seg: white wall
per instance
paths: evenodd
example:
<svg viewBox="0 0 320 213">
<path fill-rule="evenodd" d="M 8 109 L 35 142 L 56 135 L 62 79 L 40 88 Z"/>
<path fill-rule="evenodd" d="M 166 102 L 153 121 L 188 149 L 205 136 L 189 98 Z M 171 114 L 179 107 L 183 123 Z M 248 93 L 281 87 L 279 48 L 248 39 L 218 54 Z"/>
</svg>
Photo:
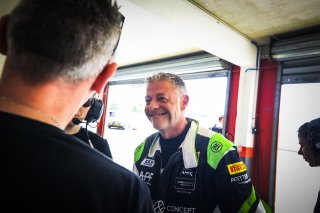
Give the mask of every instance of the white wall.
<svg viewBox="0 0 320 213">
<path fill-rule="evenodd" d="M 299 144 L 297 134 L 297 130 L 302 124 L 320 116 L 320 100 L 319 95 L 320 87 L 320 83 L 311 83 L 307 84 L 295 84 L 283 85 L 281 89 L 280 110 L 279 120 L 278 141 L 276 177 L 276 186 L 275 209 L 276 213 L 288 212 L 293 213 L 312 213 L 320 186 L 320 167 L 315 167 L 311 168 L 308 163 L 304 161 L 303 157 L 297 154 L 299 148 Z"/>
</svg>

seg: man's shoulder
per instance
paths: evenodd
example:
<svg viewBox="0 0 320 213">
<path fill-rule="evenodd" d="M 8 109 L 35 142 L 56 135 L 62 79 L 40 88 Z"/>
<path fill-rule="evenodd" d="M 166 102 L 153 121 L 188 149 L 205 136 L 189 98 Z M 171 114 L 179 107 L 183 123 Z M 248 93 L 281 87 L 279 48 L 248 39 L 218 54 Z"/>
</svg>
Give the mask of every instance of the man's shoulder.
<svg viewBox="0 0 320 213">
<path fill-rule="evenodd" d="M 137 147 L 136 149 L 137 149 L 143 145 L 143 146 L 147 145 L 151 145 L 152 143 L 159 133 L 157 132 L 156 132 L 152 134 L 147 137 L 142 141 L 141 142 Z"/>
<path fill-rule="evenodd" d="M 104 138 L 98 134 L 89 130 L 88 129 L 88 133 L 90 138 L 94 138 L 95 140 L 103 142 L 102 141 L 104 142 L 108 140 Z M 83 128 L 82 128 L 85 132 L 87 130 Z"/>
<path fill-rule="evenodd" d="M 222 134 L 214 132 L 208 129 L 204 129 L 200 136 L 206 138 L 204 142 L 202 139 L 201 143 L 197 143 L 197 148 L 202 150 L 199 151 L 205 151 L 206 153 L 207 158 L 207 163 L 215 170 L 219 164 L 222 159 L 224 158 L 227 153 L 233 153 L 237 155 L 237 148 L 235 144 L 234 144 L 223 136 Z"/>
<path fill-rule="evenodd" d="M 89 136 L 94 137 L 105 139 L 98 134 L 90 130 L 85 129 L 87 128 L 81 127 L 78 133 L 76 134 L 81 134 L 83 136 L 87 136 L 87 132 Z"/>
<path fill-rule="evenodd" d="M 157 132 L 150 135 L 141 142 L 136 148 L 134 152 L 134 163 L 136 163 L 141 157 L 142 156 L 146 154 L 149 150 L 154 140 L 157 136 L 159 133 Z"/>
<path fill-rule="evenodd" d="M 5 143 L 4 147 L 7 151 L 3 153 L 4 157 L 11 158 L 15 155 L 24 160 L 18 162 L 19 166 L 30 169 L 29 176 L 37 175 L 37 171 L 42 171 L 44 175 L 48 175 L 48 179 L 51 173 L 58 171 L 65 173 L 60 178 L 68 179 L 72 179 L 74 184 L 84 178 L 88 178 L 92 181 L 97 181 L 100 183 L 122 185 L 136 184 L 140 186 L 139 179 L 130 171 L 122 167 L 84 143 L 82 143 L 76 138 L 70 135 L 65 134 L 62 130 L 51 126 L 39 123 L 28 119 L 20 118 L 25 121 L 18 124 L 10 121 L 3 130 L 1 127 L 0 132 L 11 130 L 6 134 L 10 139 L 10 143 Z M 14 116 L 4 115 L 7 117 L 17 118 Z M 25 126 L 26 123 L 30 125 Z"/>
</svg>

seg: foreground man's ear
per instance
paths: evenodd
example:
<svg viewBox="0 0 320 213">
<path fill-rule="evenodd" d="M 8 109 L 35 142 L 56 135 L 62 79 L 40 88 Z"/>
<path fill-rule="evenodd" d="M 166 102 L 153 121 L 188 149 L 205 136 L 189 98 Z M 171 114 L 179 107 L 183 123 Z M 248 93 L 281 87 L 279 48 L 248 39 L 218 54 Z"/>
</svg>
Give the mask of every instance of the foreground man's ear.
<svg viewBox="0 0 320 213">
<path fill-rule="evenodd" d="M 104 68 L 104 69 L 97 77 L 91 87 L 91 90 L 96 92 L 96 93 L 100 94 L 102 90 L 103 90 L 106 85 L 108 81 L 116 71 L 118 66 L 117 63 L 113 62 L 109 64 Z"/>
<path fill-rule="evenodd" d="M 183 95 L 182 103 L 181 106 L 181 110 L 184 111 L 188 105 L 189 101 L 189 96 L 187 95 Z"/>
<path fill-rule="evenodd" d="M 0 20 L 0 53 L 1 53 L 5 55 L 6 55 L 7 51 L 7 33 L 6 35 L 7 28 L 7 24 L 9 19 L 9 15 L 4 15 L 6 16 L 2 16 Z"/>
</svg>

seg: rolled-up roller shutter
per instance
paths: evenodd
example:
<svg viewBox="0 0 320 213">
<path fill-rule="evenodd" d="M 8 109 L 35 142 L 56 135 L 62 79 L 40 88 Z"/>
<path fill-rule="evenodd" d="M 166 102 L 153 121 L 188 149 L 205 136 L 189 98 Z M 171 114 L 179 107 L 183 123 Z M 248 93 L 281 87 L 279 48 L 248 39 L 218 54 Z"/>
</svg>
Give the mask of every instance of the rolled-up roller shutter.
<svg viewBox="0 0 320 213">
<path fill-rule="evenodd" d="M 308 35 L 291 38 L 277 41 L 273 43 L 270 50 L 272 59 L 277 62 L 281 65 L 282 76 L 281 81 L 282 84 L 299 83 L 303 83 L 320 82 L 320 33 L 314 33 Z"/>
<path fill-rule="evenodd" d="M 277 41 L 273 44 L 271 49 L 271 53 L 273 60 L 282 62 L 285 61 L 293 60 L 297 60 L 314 57 L 320 57 L 320 33 L 316 33 L 305 36 L 301 36 Z"/>
<path fill-rule="evenodd" d="M 140 83 L 147 77 L 155 73 L 160 72 L 168 72 L 176 74 L 182 75 L 186 78 L 191 75 L 195 75 L 204 77 L 205 74 L 209 77 L 218 76 L 225 76 L 226 71 L 230 70 L 230 64 L 219 58 L 208 53 L 204 52 L 197 52 L 199 53 L 190 54 L 182 56 L 160 60 L 151 62 L 133 65 L 121 67 L 119 68 L 114 76 L 109 81 L 110 85 L 121 84 L 136 83 Z"/>
</svg>

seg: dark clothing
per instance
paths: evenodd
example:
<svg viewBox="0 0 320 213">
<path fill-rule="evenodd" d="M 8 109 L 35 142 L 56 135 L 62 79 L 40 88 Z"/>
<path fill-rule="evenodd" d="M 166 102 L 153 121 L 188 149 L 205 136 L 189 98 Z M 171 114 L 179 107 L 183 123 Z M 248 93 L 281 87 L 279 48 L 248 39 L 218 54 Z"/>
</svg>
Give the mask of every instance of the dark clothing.
<svg viewBox="0 0 320 213">
<path fill-rule="evenodd" d="M 35 212 L 39 213 L 58 212 L 85 212 L 142 213 L 149 213 L 153 211 L 148 189 L 135 174 L 120 166 L 104 155 L 88 146 L 75 137 L 65 134 L 62 130 L 35 120 L 28 119 L 23 117 L 0 112 L 0 132 L 2 136 L 1 147 L 1 175 L 0 192 L 1 196 L 0 203 L 0 212 Z"/>
<path fill-rule="evenodd" d="M 80 127 L 80 131 L 73 135 L 74 136 L 79 138 L 83 141 L 90 145 L 89 140 L 88 142 L 88 137 L 92 143 L 93 147 L 110 158 L 112 159 L 112 156 L 109 145 L 107 140 L 95 133 L 88 130 L 88 131 L 84 128 Z M 88 135 L 87 134 L 88 132 Z"/>
<path fill-rule="evenodd" d="M 221 212 L 255 212 L 260 201 L 258 196 L 247 173 L 245 165 L 240 159 L 239 155 L 235 146 L 221 135 L 210 130 L 199 127 L 197 122 L 188 119 L 191 125 L 181 145 L 169 159 L 167 165 L 163 168 L 161 160 L 162 150 L 159 133 L 155 133 L 148 137 L 142 144 L 138 146 L 135 152 L 135 171 L 139 176 L 149 187 L 154 204 L 154 209 L 156 213 L 161 212 L 165 213 L 174 212 L 212 213 L 218 205 Z"/>
<path fill-rule="evenodd" d="M 220 133 L 222 133 L 222 128 L 216 124 L 212 127 L 208 129 L 210 129 L 215 132 Z"/>
<path fill-rule="evenodd" d="M 319 190 L 316 204 L 314 209 L 314 213 L 320 213 L 320 190 Z"/>
</svg>

